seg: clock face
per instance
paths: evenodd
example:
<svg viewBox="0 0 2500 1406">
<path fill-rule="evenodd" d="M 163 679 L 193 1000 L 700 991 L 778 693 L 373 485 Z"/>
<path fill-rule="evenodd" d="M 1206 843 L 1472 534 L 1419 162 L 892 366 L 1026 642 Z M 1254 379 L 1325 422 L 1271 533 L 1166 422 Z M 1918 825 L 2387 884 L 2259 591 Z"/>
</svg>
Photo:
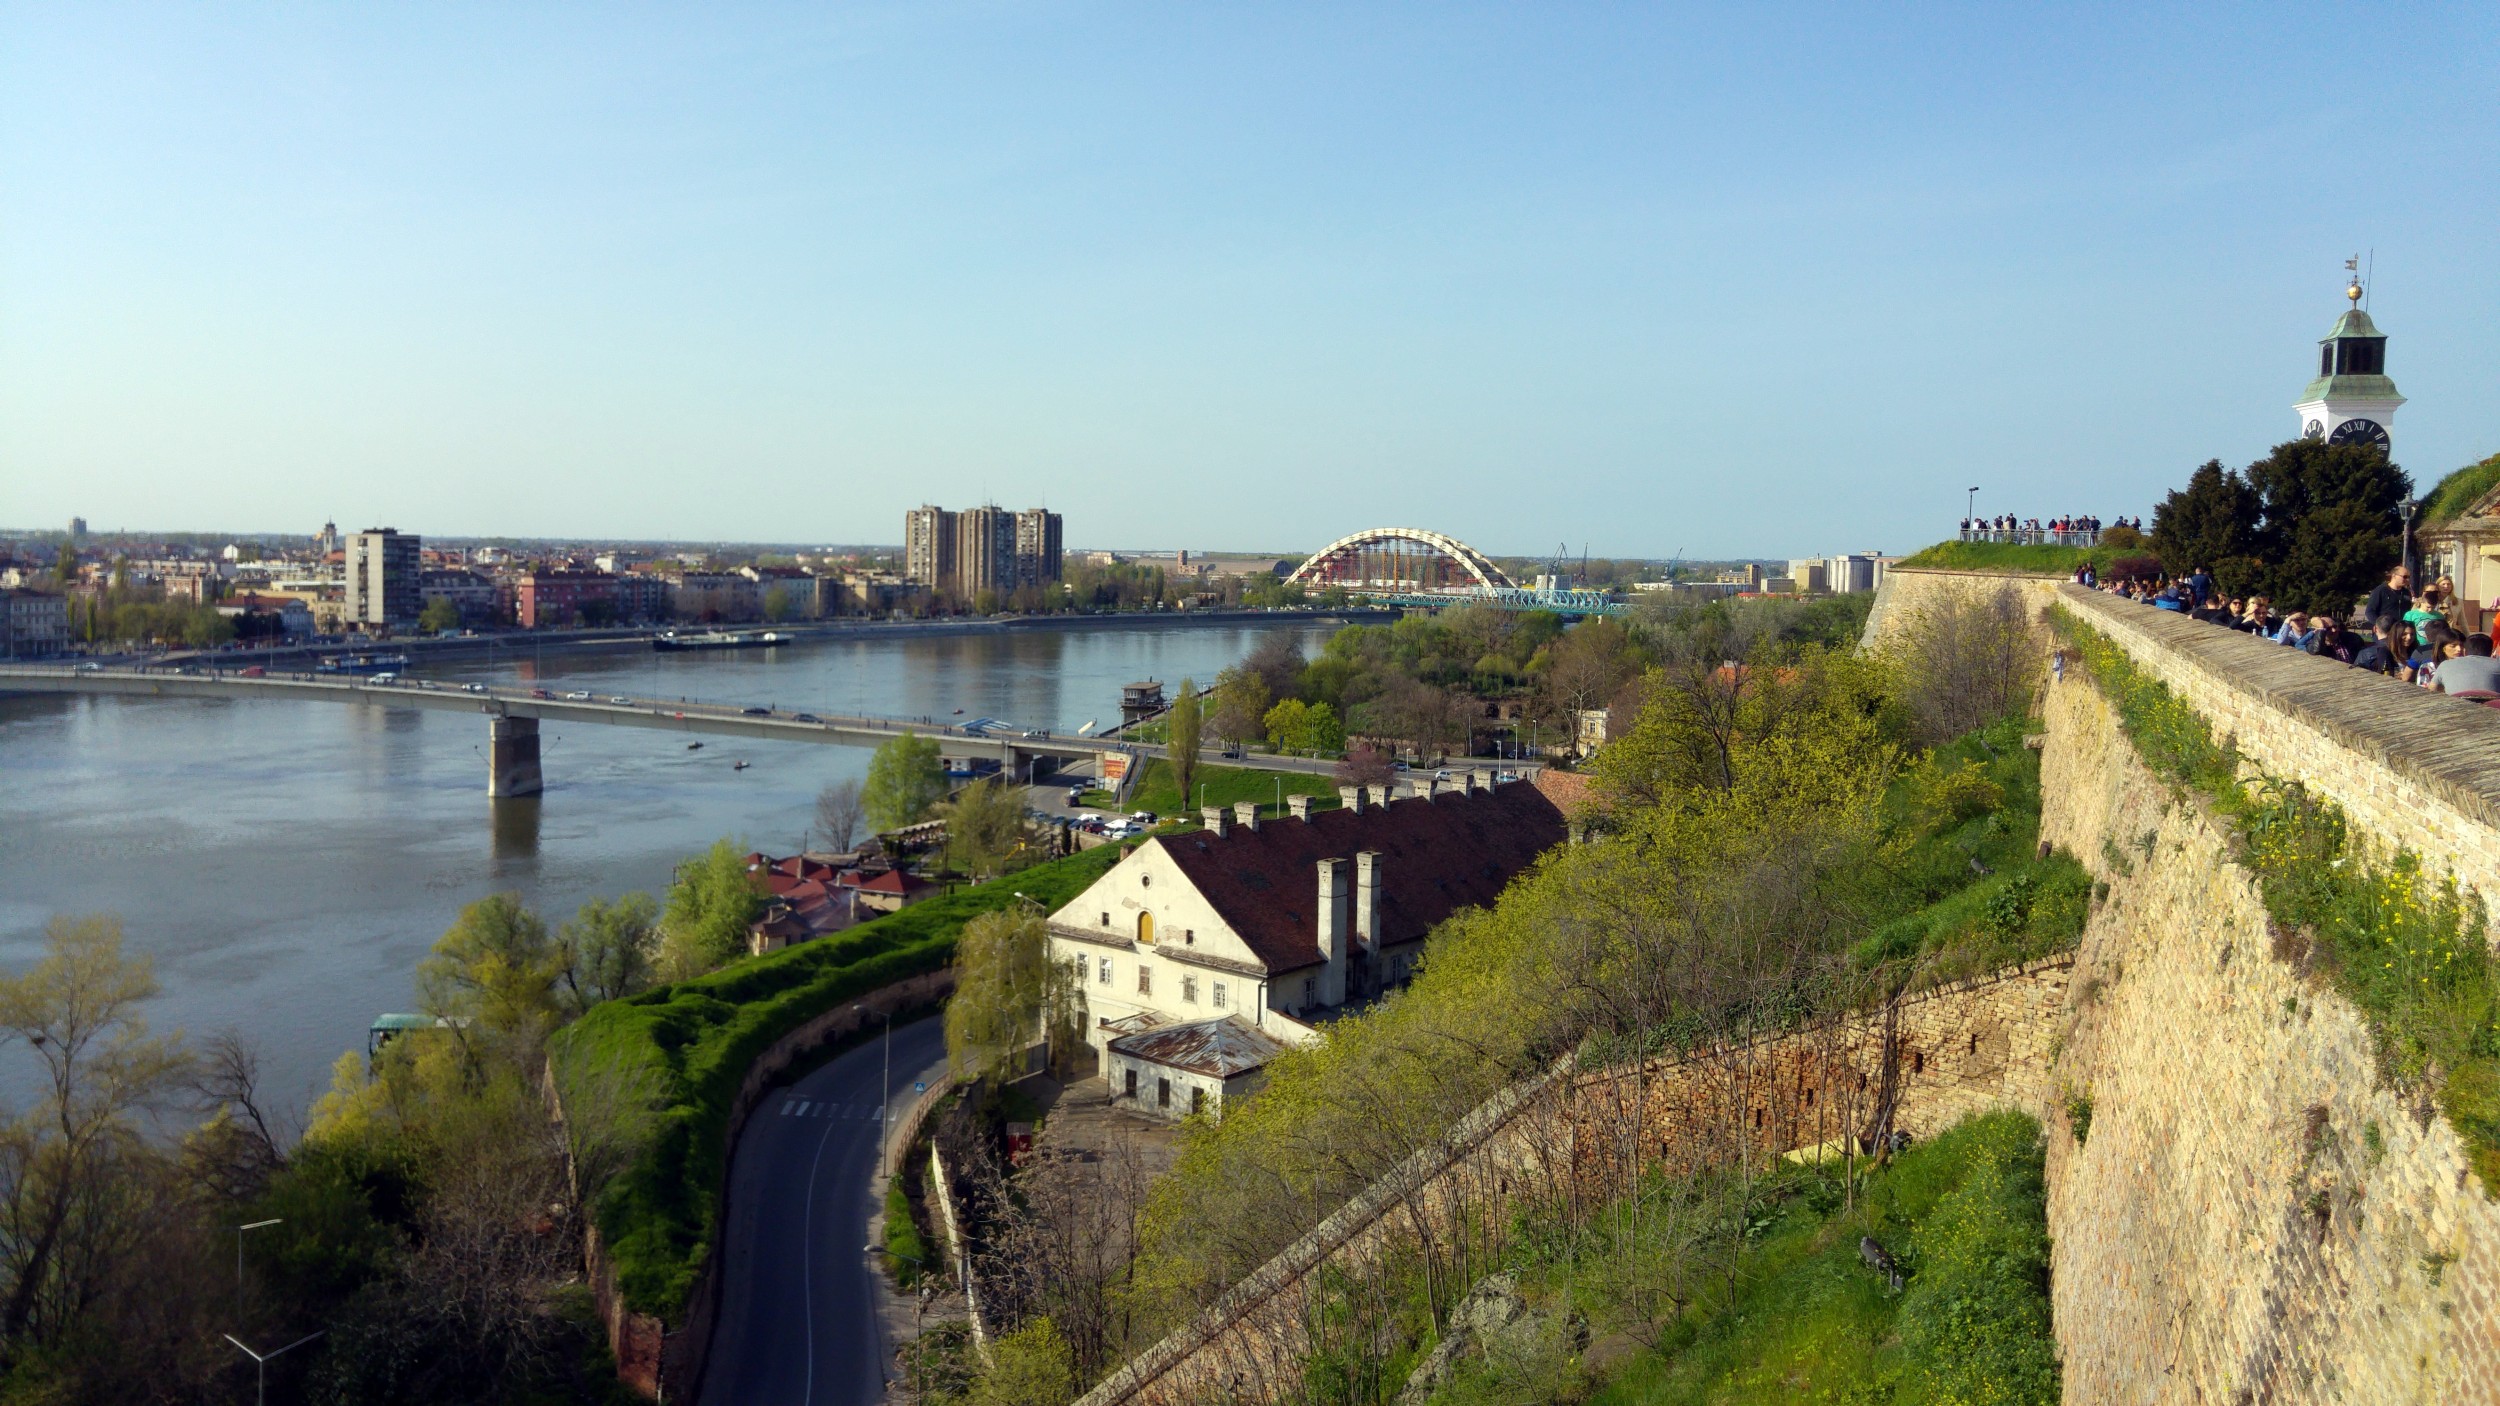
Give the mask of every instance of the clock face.
<svg viewBox="0 0 2500 1406">
<path fill-rule="evenodd" d="M 2374 421 L 2363 419 L 2351 419 L 2338 424 L 2329 438 L 2331 443 L 2340 444 L 2355 443 L 2371 445 L 2384 449 L 2388 447 L 2389 439 L 2387 431 Z"/>
<path fill-rule="evenodd" d="M 2303 437 L 2313 439 L 2321 438 L 2324 433 L 2324 426 L 2321 420 L 2312 419 L 2307 422 Z"/>
</svg>

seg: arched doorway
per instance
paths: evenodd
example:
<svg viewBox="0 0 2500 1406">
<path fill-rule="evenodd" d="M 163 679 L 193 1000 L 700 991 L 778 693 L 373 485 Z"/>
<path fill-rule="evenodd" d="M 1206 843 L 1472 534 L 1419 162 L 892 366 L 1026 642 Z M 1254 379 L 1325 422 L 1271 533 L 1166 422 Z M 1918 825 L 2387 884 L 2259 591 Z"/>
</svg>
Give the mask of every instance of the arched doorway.
<svg viewBox="0 0 2500 1406">
<path fill-rule="evenodd" d="M 1151 945 L 1155 941 L 1153 917 L 1151 913 L 1141 911 L 1138 918 L 1137 939 L 1141 945 Z"/>
</svg>

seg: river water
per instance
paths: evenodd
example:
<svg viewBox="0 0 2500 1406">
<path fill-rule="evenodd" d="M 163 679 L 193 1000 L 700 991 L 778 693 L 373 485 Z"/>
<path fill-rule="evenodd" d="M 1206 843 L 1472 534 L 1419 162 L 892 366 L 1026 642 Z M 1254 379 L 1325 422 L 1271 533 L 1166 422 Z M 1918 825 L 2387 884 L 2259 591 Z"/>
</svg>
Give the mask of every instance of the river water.
<svg viewBox="0 0 2500 1406">
<path fill-rule="evenodd" d="M 110 912 L 122 918 L 131 948 L 153 956 L 163 993 L 148 1009 L 155 1029 L 240 1028 L 260 1049 L 272 1103 L 295 1109 L 323 1087 L 340 1052 L 359 1051 L 375 1013 L 413 1008 L 413 969 L 465 902 L 512 890 L 554 921 L 590 897 L 664 889 L 676 862 L 723 836 L 779 853 L 798 848 L 824 784 L 865 774 L 869 751 L 845 746 L 716 738 L 696 752 L 669 730 L 550 723 L 543 741 L 547 793 L 534 801 L 488 801 L 483 720 L 452 712 L 306 702 L 0 696 L 0 965 L 18 971 L 38 956 L 52 914 Z M 1121 684 L 1144 678 L 1209 680 L 1272 629 L 1292 629 L 1312 651 L 1330 628 L 1301 622 L 1276 626 L 1114 627 L 888 636 L 719 653 L 500 651 L 495 659 L 420 669 L 432 677 L 533 681 L 594 692 L 730 700 L 825 712 L 996 719 L 1060 731 L 1117 720 Z M 19 1101 L 27 1070 L 0 1060 L 0 1095 Z"/>
</svg>

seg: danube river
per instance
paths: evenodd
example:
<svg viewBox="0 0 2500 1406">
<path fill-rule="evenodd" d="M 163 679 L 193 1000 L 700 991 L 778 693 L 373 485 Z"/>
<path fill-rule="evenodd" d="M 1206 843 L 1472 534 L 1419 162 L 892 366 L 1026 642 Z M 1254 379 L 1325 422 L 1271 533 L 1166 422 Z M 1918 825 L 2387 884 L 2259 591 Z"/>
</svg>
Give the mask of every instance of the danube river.
<svg viewBox="0 0 2500 1406">
<path fill-rule="evenodd" d="M 675 862 L 721 837 L 781 853 L 799 847 L 824 784 L 864 774 L 870 752 L 850 747 L 718 738 L 691 752 L 680 734 L 638 728 L 550 724 L 543 744 L 547 793 L 533 802 L 487 800 L 484 721 L 452 712 L 293 702 L 0 696 L 0 964 L 17 971 L 36 958 L 50 915 L 103 911 L 120 915 L 133 947 L 154 957 L 163 993 L 147 1013 L 157 1029 L 242 1029 L 260 1048 L 272 1103 L 295 1109 L 322 1086 L 341 1051 L 360 1050 L 374 1014 L 413 1008 L 413 969 L 465 902 L 513 890 L 554 921 L 591 896 L 665 889 Z M 429 676 L 541 681 L 551 687 L 774 704 L 784 709 L 1002 721 L 1063 731 L 1117 721 L 1120 684 L 1142 678 L 1210 680 L 1270 629 L 1291 629 L 1313 650 L 1331 627 L 1295 625 L 1033 629 L 977 634 L 912 633 L 722 653 L 502 651 L 493 660 L 428 667 Z M 15 1096 L 25 1071 L 0 1072 L 0 1090 Z"/>
</svg>

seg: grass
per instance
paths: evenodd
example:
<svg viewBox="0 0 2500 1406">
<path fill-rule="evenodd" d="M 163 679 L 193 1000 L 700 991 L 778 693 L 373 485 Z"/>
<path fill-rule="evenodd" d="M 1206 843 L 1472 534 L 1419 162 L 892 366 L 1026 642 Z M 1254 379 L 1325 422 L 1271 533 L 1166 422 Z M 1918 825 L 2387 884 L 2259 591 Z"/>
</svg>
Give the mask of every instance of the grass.
<svg viewBox="0 0 2500 1406">
<path fill-rule="evenodd" d="M 1738 1262 L 1732 1290 L 1722 1285 L 1668 1332 L 1659 1349 L 1633 1357 L 1592 1399 L 1610 1406 L 1735 1406 L 1741 1403 L 2055 1403 L 2060 1389 L 2051 1333 L 2043 1160 L 2038 1123 L 2021 1113 L 2001 1112 L 1970 1118 L 1928 1144 L 1914 1146 L 1868 1180 L 1855 1211 L 1842 1211 L 1820 1173 L 1794 1172 L 1776 1211 Z M 1871 1235 L 1895 1256 L 1907 1278 L 1898 1294 L 1859 1257 L 1861 1235 Z"/>
<path fill-rule="evenodd" d="M 1312 797 L 1312 810 L 1335 809 L 1338 803 L 1336 784 L 1332 776 L 1298 772 L 1272 771 L 1201 764 L 1193 790 L 1200 792 L 1183 803 L 1167 760 L 1150 760 L 1129 802 L 1129 808 L 1150 810 L 1160 817 L 1195 819 L 1201 804 L 1226 807 L 1245 801 L 1259 803 L 1262 817 L 1272 818 L 1286 813 L 1277 803 L 1279 781 L 1285 796 L 1302 795 Z"/>
<path fill-rule="evenodd" d="M 627 1306 L 676 1326 L 714 1238 L 725 1171 L 730 1106 L 750 1066 L 774 1042 L 824 1011 L 896 981 L 940 969 L 951 960 L 955 936 L 971 917 L 1016 903 L 1019 891 L 1053 908 L 1071 898 L 1116 863 L 1126 848 L 1110 844 L 915 905 L 836 935 L 739 962 L 709 975 L 600 1005 L 556 1036 L 552 1057 L 576 1074 L 600 1070 L 640 1081 L 656 1091 L 657 1108 L 634 1157 L 598 1196 L 592 1209 Z"/>
<path fill-rule="evenodd" d="M 1953 541 L 1933 545 L 1895 563 L 1900 567 L 2002 572 L 2021 572 L 2068 577 L 2088 559 L 2099 570 L 2105 570 L 2110 561 L 2120 556 L 2144 554 L 2140 548 L 2122 552 L 2105 547 L 2082 547 Z"/>
<path fill-rule="evenodd" d="M 1854 955 L 1862 970 L 1887 962 L 1901 964 L 1917 985 L 1977 974 L 2073 947 L 2089 913 L 2090 875 L 2072 855 L 2037 855 L 2040 806 L 2039 754 L 2023 745 L 2029 722 L 2017 715 L 1938 747 L 1891 785 L 1884 802 L 1886 829 L 1906 838 L 1883 881 L 1900 906 L 1860 944 Z"/>
<path fill-rule="evenodd" d="M 900 1177 L 890 1179 L 885 1200 L 884 1237 L 889 1266 L 899 1286 L 907 1290 L 913 1288 L 922 1276 L 933 1272 L 930 1247 L 922 1235 L 914 1216 L 914 1208 Z"/>
<path fill-rule="evenodd" d="M 2466 466 L 2447 474 L 2427 496 L 2420 510 L 2418 521 L 2424 523 L 2438 523 L 2461 515 L 2479 498 L 2500 483 L 2500 453 Z"/>
<path fill-rule="evenodd" d="M 2351 831 L 2341 810 L 2294 783 L 2271 779 L 2242 783 L 2236 752 L 2215 740 L 2204 718 L 2097 632 L 2060 607 L 2050 617 L 2118 714 L 2121 727 L 2154 773 L 2202 794 L 2234 836 L 2236 860 L 2254 875 L 2276 932 L 2274 955 L 2325 981 L 2360 1010 L 2373 1035 L 2382 1077 L 2401 1089 L 2427 1089 L 2457 1133 L 2487 1194 L 2500 1196 L 2500 962 L 2485 939 L 2485 913 L 2451 878 L 2426 875 L 2417 856 L 2403 849 L 2383 858 Z"/>
</svg>

